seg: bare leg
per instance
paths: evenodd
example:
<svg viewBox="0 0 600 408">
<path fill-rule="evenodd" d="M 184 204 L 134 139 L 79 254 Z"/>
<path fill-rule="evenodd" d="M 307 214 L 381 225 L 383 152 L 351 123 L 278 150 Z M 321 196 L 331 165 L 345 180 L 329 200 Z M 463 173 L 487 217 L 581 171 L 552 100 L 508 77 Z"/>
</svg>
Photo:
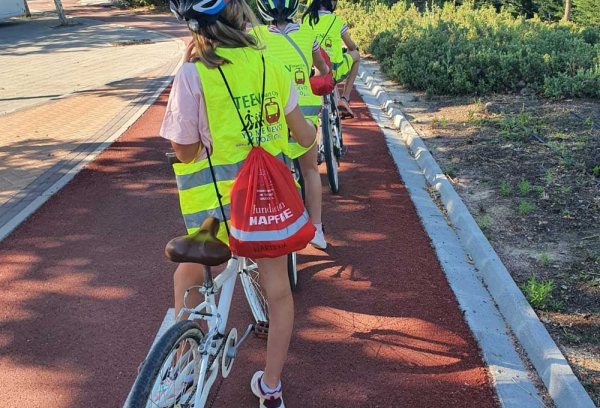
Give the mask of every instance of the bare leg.
<svg viewBox="0 0 600 408">
<path fill-rule="evenodd" d="M 294 313 L 294 305 L 287 273 L 287 255 L 273 259 L 261 259 L 257 260 L 260 273 L 260 284 L 267 294 L 270 321 L 265 372 L 263 379 L 266 385 L 271 388 L 275 388 L 279 383 L 282 370 L 286 360 L 293 327 Z"/>
<path fill-rule="evenodd" d="M 178 266 L 174 276 L 175 313 L 175 318 L 183 307 L 183 298 L 186 291 L 190 286 L 203 284 L 203 269 L 202 265 L 189 263 L 183 263 Z M 201 303 L 202 299 L 202 295 L 197 291 L 191 291 L 188 296 L 187 301 L 187 307 L 194 307 Z M 186 318 L 187 314 L 183 316 Z"/>
<path fill-rule="evenodd" d="M 307 152 L 298 158 L 300 165 L 302 174 L 304 179 L 306 195 L 306 207 L 313 223 L 317 224 L 321 224 L 322 204 L 322 191 L 321 178 L 318 170 L 317 157 L 318 146 L 316 142 L 315 145 Z"/>
<path fill-rule="evenodd" d="M 344 88 L 343 95 L 346 99 L 349 99 L 356 78 L 358 73 L 360 57 L 360 54 L 358 50 L 353 51 L 348 51 L 348 54 L 352 57 L 353 63 L 349 75 L 346 80 L 344 84 Z"/>
</svg>

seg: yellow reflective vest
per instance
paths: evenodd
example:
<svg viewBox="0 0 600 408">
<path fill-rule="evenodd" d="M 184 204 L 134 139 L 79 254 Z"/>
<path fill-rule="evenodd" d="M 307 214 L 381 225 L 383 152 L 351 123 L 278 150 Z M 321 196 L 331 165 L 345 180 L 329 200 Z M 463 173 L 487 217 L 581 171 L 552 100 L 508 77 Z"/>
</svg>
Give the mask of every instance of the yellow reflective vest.
<svg viewBox="0 0 600 408">
<path fill-rule="evenodd" d="M 291 88 L 288 73 L 278 60 L 265 58 L 265 95 L 262 94 L 263 63 L 261 57 L 262 51 L 246 48 L 225 49 L 220 47 L 216 53 L 232 62 L 221 67 L 233 95 L 233 100 L 218 69 L 210 69 L 197 61 L 196 66 L 201 80 L 209 127 L 213 141 L 211 158 L 214 170 L 217 188 L 222 197 L 226 219 L 230 220 L 230 192 L 238 173 L 251 149 L 249 137 L 256 141 L 261 140 L 260 146 L 272 155 L 284 160 L 283 154 L 289 154 L 288 133 L 284 112 Z M 204 220 L 209 217 L 216 217 L 222 221 L 218 236 L 223 242 L 228 242 L 224 221 L 208 161 L 204 159 L 187 164 L 179 163 L 173 165 L 176 176 L 181 208 L 187 230 L 190 234 L 198 230 Z M 240 113 L 247 129 L 247 134 L 237 112 Z M 262 119 L 260 113 L 264 97 L 264 109 Z"/>
<path fill-rule="evenodd" d="M 269 32 L 268 26 L 259 26 L 254 28 L 254 32 L 257 36 L 259 40 L 266 48 L 267 53 L 280 60 L 287 70 L 300 98 L 298 103 L 304 116 L 318 126 L 318 116 L 321 109 L 321 98 L 313 94 L 309 79 L 310 75 L 310 69 L 313 65 L 312 50 L 315 39 L 315 34 L 311 27 L 307 25 L 301 25 L 299 31 L 289 34 L 289 36 L 299 49 L 298 51 L 283 35 Z M 290 137 L 290 158 L 296 158 L 302 155 L 311 148 L 302 147 Z M 305 56 L 306 64 L 299 52 L 299 51 Z"/>
<path fill-rule="evenodd" d="M 348 64 L 344 57 L 343 50 L 343 44 L 340 33 L 345 23 L 343 19 L 333 14 L 325 14 L 318 17 L 319 21 L 316 25 L 311 26 L 309 20 L 309 16 L 305 17 L 302 25 L 307 25 L 312 27 L 316 35 L 317 40 L 321 46 L 327 53 L 331 60 L 333 72 L 333 77 L 338 81 L 346 74 L 349 69 L 345 66 Z"/>
</svg>

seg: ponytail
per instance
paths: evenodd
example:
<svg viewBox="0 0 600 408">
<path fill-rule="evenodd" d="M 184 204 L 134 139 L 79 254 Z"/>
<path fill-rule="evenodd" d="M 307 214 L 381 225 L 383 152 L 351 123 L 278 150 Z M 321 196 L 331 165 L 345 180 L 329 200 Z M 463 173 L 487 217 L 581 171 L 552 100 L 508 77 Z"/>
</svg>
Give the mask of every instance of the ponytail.
<svg viewBox="0 0 600 408">
<path fill-rule="evenodd" d="M 313 0 L 310 5 L 303 14 L 302 21 L 305 21 L 305 19 L 308 15 L 309 23 L 312 27 L 319 23 L 319 11 L 322 8 L 332 13 L 334 9 L 332 0 Z"/>
</svg>

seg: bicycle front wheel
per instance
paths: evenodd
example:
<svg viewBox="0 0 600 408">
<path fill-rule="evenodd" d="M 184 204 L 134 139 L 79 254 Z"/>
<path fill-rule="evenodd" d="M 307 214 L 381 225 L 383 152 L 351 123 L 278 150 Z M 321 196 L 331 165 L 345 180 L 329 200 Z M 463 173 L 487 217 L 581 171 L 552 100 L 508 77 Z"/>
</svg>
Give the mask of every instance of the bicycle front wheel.
<svg viewBox="0 0 600 408">
<path fill-rule="evenodd" d="M 125 403 L 123 408 L 187 407 L 191 407 L 198 388 L 200 361 L 199 347 L 203 334 L 198 324 L 192 321 L 179 321 L 167 331 L 152 348 L 144 363 Z"/>
<path fill-rule="evenodd" d="M 330 117 L 329 107 L 325 106 L 322 111 L 321 130 L 321 135 L 327 171 L 327 176 L 330 187 L 333 193 L 335 194 L 339 193 L 338 161 L 335 149 L 335 144 L 333 139 L 331 118 Z"/>
</svg>

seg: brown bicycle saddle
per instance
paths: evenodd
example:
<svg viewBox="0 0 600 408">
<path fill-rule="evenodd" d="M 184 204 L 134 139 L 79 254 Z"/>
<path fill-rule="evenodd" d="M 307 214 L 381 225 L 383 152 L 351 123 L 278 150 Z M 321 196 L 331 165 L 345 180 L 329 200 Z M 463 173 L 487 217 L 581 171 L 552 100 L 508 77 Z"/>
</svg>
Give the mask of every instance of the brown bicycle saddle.
<svg viewBox="0 0 600 408">
<path fill-rule="evenodd" d="M 231 257 L 231 252 L 228 246 L 216 237 L 219 230 L 220 221 L 216 218 L 211 217 L 205 220 L 198 231 L 192 234 L 172 239 L 166 246 L 165 251 L 166 257 L 173 262 L 182 263 L 196 263 L 211 266 L 216 266 L 228 261 Z"/>
</svg>

